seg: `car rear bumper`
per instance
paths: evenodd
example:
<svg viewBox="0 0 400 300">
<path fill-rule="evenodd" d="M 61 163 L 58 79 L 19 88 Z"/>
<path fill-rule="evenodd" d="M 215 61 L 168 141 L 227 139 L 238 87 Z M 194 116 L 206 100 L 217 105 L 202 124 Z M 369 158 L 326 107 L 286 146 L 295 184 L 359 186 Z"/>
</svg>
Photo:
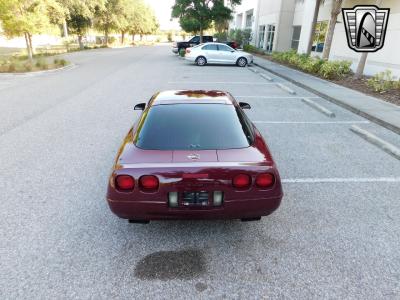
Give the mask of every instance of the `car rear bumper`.
<svg viewBox="0 0 400 300">
<path fill-rule="evenodd" d="M 195 62 L 196 57 L 192 56 L 187 56 L 186 54 L 185 59 L 186 60 L 191 62 Z"/>
<path fill-rule="evenodd" d="M 174 47 L 173 46 L 172 51 L 173 53 L 177 54 L 179 49 Z"/>
<path fill-rule="evenodd" d="M 115 201 L 107 199 L 109 206 L 113 213 L 120 217 L 125 219 L 140 220 L 195 219 L 235 219 L 259 217 L 269 215 L 278 208 L 281 202 L 282 196 L 281 197 L 245 200 L 234 200 L 224 202 L 222 206 L 218 207 L 188 207 L 170 208 L 166 201 L 143 202 L 139 201 Z"/>
</svg>

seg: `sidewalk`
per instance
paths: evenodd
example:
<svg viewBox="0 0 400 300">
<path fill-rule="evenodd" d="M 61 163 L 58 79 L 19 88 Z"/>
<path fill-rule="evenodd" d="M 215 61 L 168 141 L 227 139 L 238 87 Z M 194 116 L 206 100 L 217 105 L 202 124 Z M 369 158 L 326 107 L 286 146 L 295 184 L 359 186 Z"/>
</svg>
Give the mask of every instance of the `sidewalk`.
<svg viewBox="0 0 400 300">
<path fill-rule="evenodd" d="M 400 135 L 400 107 L 354 90 L 330 82 L 276 63 L 256 56 L 255 55 L 254 60 L 255 65 L 273 74 L 281 77 L 304 89 L 305 89 L 325 99 L 341 106 L 376 123 L 385 127 Z"/>
</svg>

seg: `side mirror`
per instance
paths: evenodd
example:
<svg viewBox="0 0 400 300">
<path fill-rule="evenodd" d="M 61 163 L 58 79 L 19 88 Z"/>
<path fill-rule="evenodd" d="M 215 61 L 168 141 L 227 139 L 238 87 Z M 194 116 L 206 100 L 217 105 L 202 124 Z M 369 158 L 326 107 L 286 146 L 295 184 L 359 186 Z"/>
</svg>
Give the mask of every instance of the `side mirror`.
<svg viewBox="0 0 400 300">
<path fill-rule="evenodd" d="M 144 110 L 146 106 L 146 103 L 140 103 L 134 106 L 134 110 Z"/>
<path fill-rule="evenodd" d="M 239 102 L 239 106 L 243 109 L 251 109 L 251 108 L 250 104 L 243 102 Z"/>
</svg>

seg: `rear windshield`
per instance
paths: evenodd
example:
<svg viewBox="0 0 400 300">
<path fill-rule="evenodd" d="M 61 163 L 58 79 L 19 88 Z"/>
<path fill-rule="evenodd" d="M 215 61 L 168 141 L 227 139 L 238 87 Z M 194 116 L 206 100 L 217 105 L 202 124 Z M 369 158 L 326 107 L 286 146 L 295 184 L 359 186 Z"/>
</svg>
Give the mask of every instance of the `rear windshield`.
<svg viewBox="0 0 400 300">
<path fill-rule="evenodd" d="M 142 149 L 163 150 L 192 150 L 190 149 L 202 150 L 240 148 L 248 147 L 252 141 L 252 131 L 245 116 L 232 105 L 218 104 L 171 104 L 169 105 L 156 105 L 145 111 L 140 123 L 139 128 L 134 137 L 136 146 Z"/>
</svg>

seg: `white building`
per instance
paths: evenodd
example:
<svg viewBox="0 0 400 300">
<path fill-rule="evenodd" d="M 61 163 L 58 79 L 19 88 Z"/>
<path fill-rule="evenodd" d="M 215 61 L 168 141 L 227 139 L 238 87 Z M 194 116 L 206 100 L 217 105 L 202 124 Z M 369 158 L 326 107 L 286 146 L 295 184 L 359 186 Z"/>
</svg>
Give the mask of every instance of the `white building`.
<svg viewBox="0 0 400 300">
<path fill-rule="evenodd" d="M 235 15 L 229 27 L 234 28 L 252 28 L 253 35 L 252 44 L 269 52 L 276 51 L 286 51 L 292 48 L 303 54 L 306 51 L 310 36 L 315 4 L 316 0 L 243 0 L 241 5 L 235 8 Z M 397 55 L 397 46 L 400 46 L 400 0 L 383 0 L 379 1 L 373 0 L 344 0 L 342 8 L 351 8 L 357 5 L 374 5 L 378 3 L 378 7 L 390 8 L 390 13 L 384 47 L 375 53 L 369 53 L 364 74 L 371 75 L 389 68 L 396 76 L 400 77 L 400 55 Z M 330 60 L 352 60 L 354 70 L 361 55 L 348 48 L 342 15 L 339 14 L 334 34 L 330 56 Z M 313 36 L 313 50 L 312 55 L 320 55 L 323 49 L 333 0 L 324 0 L 319 10 L 316 29 Z M 251 15 L 252 22 L 247 21 Z"/>
</svg>

